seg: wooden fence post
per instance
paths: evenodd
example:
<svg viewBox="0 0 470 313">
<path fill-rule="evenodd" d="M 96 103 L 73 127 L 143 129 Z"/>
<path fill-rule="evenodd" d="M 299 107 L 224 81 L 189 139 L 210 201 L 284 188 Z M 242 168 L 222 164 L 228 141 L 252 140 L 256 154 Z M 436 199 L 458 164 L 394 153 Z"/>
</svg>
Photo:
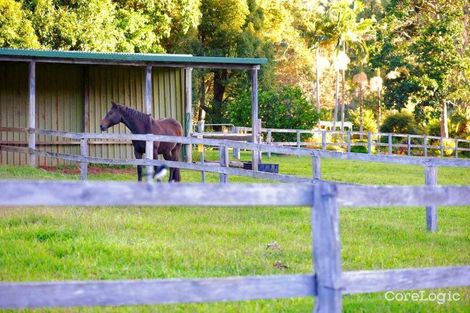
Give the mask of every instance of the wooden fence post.
<svg viewBox="0 0 470 313">
<path fill-rule="evenodd" d="M 88 157 L 89 155 L 88 139 L 84 138 L 83 137 L 80 141 L 80 153 L 82 157 Z M 80 164 L 81 180 L 85 181 L 87 178 L 88 162 L 84 161 L 83 160 Z"/>
<path fill-rule="evenodd" d="M 347 134 L 347 151 L 348 153 L 351 152 L 351 131 L 348 131 Z"/>
<path fill-rule="evenodd" d="M 392 155 L 393 153 L 393 140 L 392 135 L 390 132 L 388 135 L 388 155 Z"/>
<path fill-rule="evenodd" d="M 262 143 L 261 134 L 262 136 L 262 130 L 261 132 L 262 126 L 262 120 L 260 119 L 258 119 L 258 139 L 257 143 Z M 262 150 L 257 150 L 258 154 L 258 159 L 261 164 L 262 161 Z"/>
<path fill-rule="evenodd" d="M 153 160 L 154 153 L 154 145 L 152 140 L 147 140 L 146 143 L 145 158 L 148 160 Z M 149 165 L 147 165 L 146 168 L 146 172 L 147 182 L 150 183 L 153 181 L 153 166 Z"/>
<path fill-rule="evenodd" d="M 234 147 L 233 150 L 233 156 L 234 158 L 239 160 L 240 158 L 240 148 Z M 238 127 L 234 127 L 233 129 L 233 133 L 238 134 L 240 134 L 240 131 Z"/>
<path fill-rule="evenodd" d="M 368 143 L 367 141 L 368 149 L 368 154 L 372 154 L 372 143 L 371 136 L 371 132 L 368 132 Z"/>
<path fill-rule="evenodd" d="M 339 234 L 339 225 L 338 210 L 336 194 L 336 187 L 331 184 L 323 182 L 318 182 L 314 187 L 314 202 L 312 212 L 313 244 L 315 275 L 316 273 L 317 296 L 315 300 L 315 313 L 339 313 L 342 311 L 341 270 L 341 250 Z"/>
<path fill-rule="evenodd" d="M 407 152 L 408 156 L 411 156 L 411 137 L 408 133 L 407 140 Z"/>
<path fill-rule="evenodd" d="M 424 157 L 427 157 L 428 155 L 428 148 L 427 143 L 428 145 L 428 139 L 426 135 L 423 137 L 424 143 L 423 142 L 424 153 Z"/>
<path fill-rule="evenodd" d="M 297 148 L 300 148 L 301 136 L 300 130 L 296 130 L 296 140 Z"/>
<path fill-rule="evenodd" d="M 320 157 L 314 155 L 312 158 L 312 171 L 313 179 L 316 180 L 320 180 L 321 178 L 321 161 Z"/>
<path fill-rule="evenodd" d="M 444 157 L 444 141 L 443 137 L 440 137 L 440 156 L 443 157 Z"/>
<path fill-rule="evenodd" d="M 426 218 L 427 230 L 433 232 L 437 231 L 437 207 L 435 206 L 430 206 L 426 207 Z M 437 185 L 437 168 L 434 166 L 425 166 L 425 184 L 428 186 L 433 186 Z"/>
<path fill-rule="evenodd" d="M 327 146 L 326 139 L 326 132 L 324 129 L 322 132 L 322 150 L 326 150 Z"/>
<path fill-rule="evenodd" d="M 220 161 L 220 165 L 224 167 L 228 167 L 229 165 L 229 158 L 228 151 L 227 147 L 223 145 L 219 147 L 219 153 Z M 226 174 L 221 173 L 220 176 L 220 182 L 223 183 L 227 183 L 228 181 L 228 175 Z"/>
<path fill-rule="evenodd" d="M 455 157 L 458 158 L 458 146 L 459 140 L 457 139 L 455 139 Z"/>
<path fill-rule="evenodd" d="M 202 145 L 202 148 L 200 156 L 201 160 L 201 164 L 204 165 L 205 161 L 205 147 L 206 146 Z M 202 183 L 205 183 L 206 179 L 205 171 L 201 171 L 201 179 Z"/>
<path fill-rule="evenodd" d="M 267 134 L 267 144 L 269 144 L 269 146 L 272 142 L 272 130 L 270 129 L 268 129 Z M 271 153 L 269 150 L 268 154 L 268 158 L 271 158 Z"/>
</svg>

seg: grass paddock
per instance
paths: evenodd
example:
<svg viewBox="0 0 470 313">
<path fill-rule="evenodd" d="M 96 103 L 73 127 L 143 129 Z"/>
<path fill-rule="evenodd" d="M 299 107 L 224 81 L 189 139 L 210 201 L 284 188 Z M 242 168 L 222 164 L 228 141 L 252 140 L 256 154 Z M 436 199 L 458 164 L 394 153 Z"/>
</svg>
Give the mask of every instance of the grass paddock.
<svg viewBox="0 0 470 313">
<path fill-rule="evenodd" d="M 310 208 L 171 208 L 131 207 L 77 208 L 1 208 L 0 213 L 0 281 L 86 280 L 96 279 L 187 278 L 306 273 L 312 272 Z M 425 208 L 413 208 L 340 209 L 340 222 L 343 270 L 360 270 L 457 265 L 470 264 L 470 207 L 439 207 L 439 232 L 429 234 L 425 229 Z M 22 310 L 28 312 L 312 312 L 314 299 L 309 298 L 181 305 L 139 306 L 112 308 L 89 308 Z M 424 171 L 422 167 L 333 160 L 322 160 L 322 174 L 324 179 L 367 184 L 419 185 L 424 183 Z M 343 298 L 345 312 L 467 312 L 470 305 L 470 288 L 431 290 L 426 292 L 458 292 L 462 300 L 440 304 L 428 301 L 418 302 L 387 301 L 382 293 L 347 296 Z M 13 166 L 0 166 L 0 179 L 78 179 L 78 175 L 67 167 L 53 171 Z M 311 176 L 310 158 L 275 156 L 269 162 L 280 163 L 281 173 Z M 438 168 L 438 184 L 470 184 L 470 169 Z M 91 172 L 90 179 L 105 180 L 135 180 L 134 170 L 102 168 Z M 182 171 L 183 181 L 200 182 L 200 174 L 196 172 Z M 230 182 L 254 182 L 252 178 L 230 177 Z M 218 182 L 218 174 L 207 174 L 208 182 Z M 268 243 L 277 242 L 278 248 L 267 248 Z M 285 268 L 277 268 L 274 263 L 283 264 Z M 216 151 L 207 155 L 215 159 Z"/>
</svg>

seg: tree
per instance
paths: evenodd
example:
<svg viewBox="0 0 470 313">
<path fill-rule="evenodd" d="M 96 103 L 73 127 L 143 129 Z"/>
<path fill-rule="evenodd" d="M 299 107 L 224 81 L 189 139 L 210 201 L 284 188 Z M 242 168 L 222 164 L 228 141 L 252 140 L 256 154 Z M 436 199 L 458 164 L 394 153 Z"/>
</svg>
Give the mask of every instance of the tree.
<svg viewBox="0 0 470 313">
<path fill-rule="evenodd" d="M 5 48 L 39 48 L 39 43 L 35 34 L 31 23 L 27 18 L 22 9 L 20 3 L 13 0 L 0 0 L 0 47 Z"/>
<path fill-rule="evenodd" d="M 371 60 L 371 65 L 376 68 L 382 67 L 388 72 L 393 71 L 399 74 L 393 78 L 385 81 L 386 91 L 384 101 L 387 107 L 400 109 L 405 107 L 413 108 L 420 119 L 426 122 L 430 118 L 434 118 L 444 113 L 447 100 L 454 97 L 459 97 L 456 92 L 462 79 L 457 82 L 456 78 L 465 76 L 466 52 L 469 48 L 465 46 L 464 33 L 465 17 L 464 13 L 466 5 L 464 0 L 447 1 L 441 0 L 419 1 L 399 1 L 393 0 L 385 9 L 385 16 L 378 28 L 378 40 L 372 49 L 376 54 Z M 444 126 L 448 120 L 442 116 Z M 442 135 L 447 136 L 442 126 Z"/>
<path fill-rule="evenodd" d="M 285 86 L 279 89 L 274 89 L 260 90 L 259 97 L 259 114 L 265 126 L 269 128 L 306 129 L 312 129 L 317 123 L 319 119 L 319 114 L 307 99 L 299 87 Z M 250 126 L 251 122 L 251 93 L 246 91 L 230 101 L 226 113 L 228 122 L 243 126 Z"/>
</svg>

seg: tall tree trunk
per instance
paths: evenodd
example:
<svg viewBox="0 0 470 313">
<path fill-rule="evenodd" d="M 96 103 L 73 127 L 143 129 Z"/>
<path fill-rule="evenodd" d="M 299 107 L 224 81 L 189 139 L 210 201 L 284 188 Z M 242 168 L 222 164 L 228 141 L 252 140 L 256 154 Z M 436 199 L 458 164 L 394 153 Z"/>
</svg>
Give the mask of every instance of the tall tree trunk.
<svg viewBox="0 0 470 313">
<path fill-rule="evenodd" d="M 360 138 L 362 141 L 363 137 L 363 105 L 364 99 L 363 92 L 364 91 L 360 90 Z"/>
<path fill-rule="evenodd" d="M 342 84 L 341 107 L 341 132 L 345 131 L 344 130 L 345 109 L 345 70 L 343 70 L 342 73 Z"/>
<path fill-rule="evenodd" d="M 204 125 L 206 116 L 206 112 L 204 109 L 206 105 L 206 92 L 205 79 L 205 75 L 203 74 L 200 81 L 199 90 L 200 97 L 199 98 L 199 103 L 198 124 L 198 129 L 199 133 L 204 131 Z"/>
<path fill-rule="evenodd" d="M 317 49 L 316 55 L 317 59 L 316 72 L 316 98 L 317 110 L 319 113 L 321 109 L 320 98 L 320 72 L 318 63 L 319 57 L 319 49 Z"/>
<path fill-rule="evenodd" d="M 213 112 L 214 116 L 211 117 L 213 121 L 218 123 L 222 122 L 222 112 L 223 108 L 222 108 L 226 85 L 228 78 L 229 74 L 226 69 L 221 69 L 223 70 L 218 70 L 214 71 L 214 83 L 213 85 L 214 89 L 214 93 Z"/>
<path fill-rule="evenodd" d="M 336 74 L 335 91 L 335 106 L 334 110 L 333 123 L 332 130 L 335 131 L 336 129 L 336 124 L 338 115 L 339 99 L 339 72 L 340 71 L 336 70 Z"/>
<path fill-rule="evenodd" d="M 378 104 L 377 121 L 377 132 L 380 132 L 381 113 L 381 91 L 379 88 L 378 93 Z"/>
<path fill-rule="evenodd" d="M 447 115 L 447 103 L 445 100 L 443 103 L 443 108 L 441 118 L 441 137 L 446 138 L 448 138 L 449 134 L 448 134 Z"/>
</svg>

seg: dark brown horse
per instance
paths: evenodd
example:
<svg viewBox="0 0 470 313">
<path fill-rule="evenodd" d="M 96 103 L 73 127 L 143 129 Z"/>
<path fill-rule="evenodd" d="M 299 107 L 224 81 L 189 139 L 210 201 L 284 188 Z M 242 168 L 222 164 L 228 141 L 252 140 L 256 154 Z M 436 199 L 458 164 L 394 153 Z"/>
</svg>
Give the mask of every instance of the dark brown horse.
<svg viewBox="0 0 470 313">
<path fill-rule="evenodd" d="M 113 126 L 119 123 L 124 123 L 129 130 L 134 134 L 150 134 L 174 136 L 181 136 L 183 132 L 181 124 L 176 120 L 172 118 L 168 118 L 157 120 L 153 119 L 150 114 L 146 114 L 123 105 L 112 102 L 112 106 L 110 110 L 100 122 L 100 129 L 104 131 Z M 154 142 L 154 159 L 156 159 L 158 154 L 162 154 L 165 160 L 176 161 L 180 161 L 181 147 L 181 143 Z M 146 141 L 141 141 L 133 140 L 134 152 L 136 158 L 140 160 L 145 152 Z M 169 181 L 180 181 L 180 170 L 176 168 L 170 168 Z M 142 166 L 138 164 L 137 169 L 138 181 L 142 181 Z M 159 167 L 154 167 L 157 174 Z"/>
</svg>

